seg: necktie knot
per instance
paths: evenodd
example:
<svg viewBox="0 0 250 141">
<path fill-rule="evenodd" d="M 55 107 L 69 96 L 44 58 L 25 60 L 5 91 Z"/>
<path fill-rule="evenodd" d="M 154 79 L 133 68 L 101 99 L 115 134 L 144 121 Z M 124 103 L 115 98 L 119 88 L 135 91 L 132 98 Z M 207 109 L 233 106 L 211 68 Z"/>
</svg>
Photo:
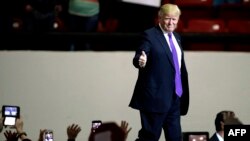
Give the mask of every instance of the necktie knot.
<svg viewBox="0 0 250 141">
<path fill-rule="evenodd" d="M 172 38 L 172 33 L 168 33 L 169 38 Z"/>
</svg>

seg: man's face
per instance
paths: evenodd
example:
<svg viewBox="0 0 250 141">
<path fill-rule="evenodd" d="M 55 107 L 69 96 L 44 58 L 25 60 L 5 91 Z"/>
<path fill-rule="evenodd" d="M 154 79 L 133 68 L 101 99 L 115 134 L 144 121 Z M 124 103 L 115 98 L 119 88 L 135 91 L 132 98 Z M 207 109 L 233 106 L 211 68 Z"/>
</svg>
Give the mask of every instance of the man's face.
<svg viewBox="0 0 250 141">
<path fill-rule="evenodd" d="M 169 32 L 173 32 L 177 27 L 178 22 L 179 20 L 179 16 L 168 14 L 163 14 L 163 15 L 159 17 L 159 22 L 164 31 Z"/>
</svg>

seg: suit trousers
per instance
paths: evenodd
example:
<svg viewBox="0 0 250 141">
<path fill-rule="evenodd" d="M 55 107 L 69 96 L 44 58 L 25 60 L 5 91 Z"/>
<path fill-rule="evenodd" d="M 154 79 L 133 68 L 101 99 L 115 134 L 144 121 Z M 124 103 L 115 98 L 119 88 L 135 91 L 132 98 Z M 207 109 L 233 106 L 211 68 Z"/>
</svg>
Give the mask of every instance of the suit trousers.
<svg viewBox="0 0 250 141">
<path fill-rule="evenodd" d="M 138 139 L 135 140 L 138 141 L 158 141 L 161 135 L 161 133 L 162 129 L 163 129 L 165 136 L 166 141 L 181 141 L 182 139 L 182 134 L 180 122 L 180 98 L 175 94 L 174 94 L 170 109 L 165 113 L 161 113 L 147 112 L 140 110 L 141 124 L 142 128 L 140 130 L 138 134 Z"/>
</svg>

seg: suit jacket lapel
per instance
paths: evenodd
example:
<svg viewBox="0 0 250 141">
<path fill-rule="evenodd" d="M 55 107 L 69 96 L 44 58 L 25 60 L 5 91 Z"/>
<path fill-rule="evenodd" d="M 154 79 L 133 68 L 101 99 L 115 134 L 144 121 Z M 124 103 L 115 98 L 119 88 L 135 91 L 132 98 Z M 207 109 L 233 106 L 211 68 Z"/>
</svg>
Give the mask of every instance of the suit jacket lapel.
<svg viewBox="0 0 250 141">
<path fill-rule="evenodd" d="M 174 63 L 171 51 L 170 52 L 170 48 L 164 36 L 162 31 L 161 30 L 159 26 L 156 27 L 157 31 L 156 29 L 157 35 L 156 33 L 157 37 L 157 40 L 158 38 L 162 46 L 166 53 L 167 57 L 171 63 L 174 68 Z"/>
<path fill-rule="evenodd" d="M 179 38 L 179 36 L 176 36 L 176 33 L 174 32 L 173 33 L 181 50 L 181 52 L 183 52 L 183 49 L 182 49 L 181 42 Z M 184 54 L 182 53 L 182 54 Z"/>
</svg>

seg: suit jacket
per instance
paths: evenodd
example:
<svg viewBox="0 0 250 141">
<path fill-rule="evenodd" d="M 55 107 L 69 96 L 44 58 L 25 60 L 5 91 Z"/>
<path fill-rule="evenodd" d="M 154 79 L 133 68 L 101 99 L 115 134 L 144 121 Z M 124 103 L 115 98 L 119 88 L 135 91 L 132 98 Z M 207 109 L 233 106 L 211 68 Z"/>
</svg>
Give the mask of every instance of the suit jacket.
<svg viewBox="0 0 250 141">
<path fill-rule="evenodd" d="M 213 135 L 209 140 L 210 141 L 219 141 L 218 137 L 217 136 L 215 132 Z"/>
<path fill-rule="evenodd" d="M 159 26 L 155 26 L 143 32 L 141 42 L 139 47 L 136 51 L 135 55 L 133 59 L 133 65 L 139 69 L 138 77 L 133 94 L 132 98 L 129 104 L 129 106 L 135 109 L 141 110 L 149 112 L 155 112 L 159 113 L 168 112 L 171 102 L 173 98 L 172 97 L 175 92 L 175 85 L 174 81 L 175 77 L 175 70 L 171 52 L 169 48 L 168 44 L 164 36 L 164 35 Z M 181 99 L 180 97 L 181 104 L 180 109 L 181 115 L 186 115 L 188 111 L 189 105 L 189 94 L 188 75 L 184 59 L 184 53 L 181 44 L 180 36 L 174 31 L 174 35 L 181 49 L 182 54 L 181 65 L 181 76 L 182 80 L 183 92 Z M 140 68 L 138 61 L 142 51 L 145 51 L 147 58 L 147 62 L 145 68 Z"/>
</svg>

